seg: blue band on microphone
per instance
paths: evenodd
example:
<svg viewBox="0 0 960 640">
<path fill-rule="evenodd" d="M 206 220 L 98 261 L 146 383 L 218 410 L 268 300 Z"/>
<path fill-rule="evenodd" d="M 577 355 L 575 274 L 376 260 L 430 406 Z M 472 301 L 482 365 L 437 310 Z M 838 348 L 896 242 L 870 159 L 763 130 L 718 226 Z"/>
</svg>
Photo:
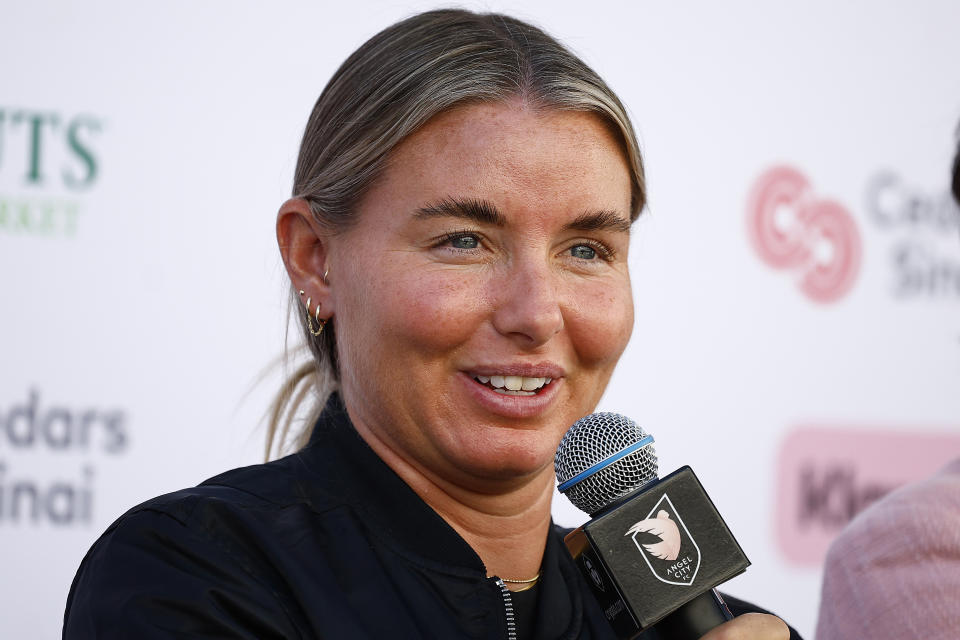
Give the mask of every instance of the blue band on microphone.
<svg viewBox="0 0 960 640">
<path fill-rule="evenodd" d="M 636 443 L 595 464 L 572 478 L 559 485 L 557 489 L 561 492 L 565 491 L 582 480 L 638 450 L 654 442 L 653 435 L 647 435 Z"/>
</svg>

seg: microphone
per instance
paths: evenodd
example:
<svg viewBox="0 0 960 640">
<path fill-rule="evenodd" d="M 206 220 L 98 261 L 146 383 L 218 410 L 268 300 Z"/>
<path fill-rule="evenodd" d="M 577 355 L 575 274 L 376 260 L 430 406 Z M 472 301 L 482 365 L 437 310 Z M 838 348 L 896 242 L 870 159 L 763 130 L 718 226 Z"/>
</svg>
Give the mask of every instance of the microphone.
<svg viewBox="0 0 960 640">
<path fill-rule="evenodd" d="M 654 438 L 630 419 L 614 413 L 595 413 L 578 420 L 561 439 L 554 461 L 559 491 L 592 519 L 566 536 L 565 543 L 619 638 L 632 638 L 652 628 L 650 636 L 672 640 L 696 640 L 711 629 L 733 617 L 713 587 L 745 571 L 750 563 L 690 467 L 685 466 L 659 480 Z"/>
</svg>

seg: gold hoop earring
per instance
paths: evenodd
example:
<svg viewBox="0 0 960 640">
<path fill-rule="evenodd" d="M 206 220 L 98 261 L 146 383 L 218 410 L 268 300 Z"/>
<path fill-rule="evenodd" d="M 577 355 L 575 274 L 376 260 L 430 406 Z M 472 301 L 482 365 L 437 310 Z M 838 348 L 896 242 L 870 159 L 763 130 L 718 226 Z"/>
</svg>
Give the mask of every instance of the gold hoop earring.
<svg viewBox="0 0 960 640">
<path fill-rule="evenodd" d="M 321 309 L 321 305 L 319 302 L 316 306 L 316 310 L 314 315 L 317 323 L 317 327 L 315 330 L 311 316 L 310 309 L 312 298 L 308 297 L 305 304 L 306 310 L 306 316 L 309 332 L 315 337 L 321 334 L 327 321 L 326 319 L 321 319 L 319 315 Z M 302 297 L 305 293 L 302 289 L 298 292 Z"/>
<path fill-rule="evenodd" d="M 329 273 L 329 266 L 327 266 L 324 273 L 322 277 L 322 282 L 323 280 L 324 284 L 328 284 L 327 279 L 327 277 Z"/>
<path fill-rule="evenodd" d="M 313 336 L 319 336 L 322 332 L 327 321 L 326 319 L 321 319 L 319 315 L 320 313 L 321 305 L 318 303 L 316 307 L 315 317 L 317 322 L 317 329 L 313 330 L 313 325 L 310 318 L 309 307 L 307 309 L 307 313 L 308 329 Z"/>
</svg>

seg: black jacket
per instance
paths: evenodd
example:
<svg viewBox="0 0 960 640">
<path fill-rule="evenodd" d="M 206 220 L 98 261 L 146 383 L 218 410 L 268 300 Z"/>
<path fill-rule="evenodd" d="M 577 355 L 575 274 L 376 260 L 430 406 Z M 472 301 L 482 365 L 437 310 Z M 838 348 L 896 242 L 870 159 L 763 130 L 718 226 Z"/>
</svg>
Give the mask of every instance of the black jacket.
<svg viewBox="0 0 960 640">
<path fill-rule="evenodd" d="M 334 395 L 304 450 L 275 462 L 229 471 L 193 488 L 158 497 L 130 510 L 107 529 L 84 558 L 70 591 L 65 614 L 63 638 L 326 638 L 487 638 L 500 640 L 510 637 L 503 590 L 497 580 L 488 578 L 482 560 L 459 536 L 373 453 L 354 431 L 341 404 Z M 613 635 L 563 545 L 561 529 L 548 536 L 539 587 L 535 638 L 608 639 Z M 758 609 L 731 599 L 734 613 Z"/>
</svg>

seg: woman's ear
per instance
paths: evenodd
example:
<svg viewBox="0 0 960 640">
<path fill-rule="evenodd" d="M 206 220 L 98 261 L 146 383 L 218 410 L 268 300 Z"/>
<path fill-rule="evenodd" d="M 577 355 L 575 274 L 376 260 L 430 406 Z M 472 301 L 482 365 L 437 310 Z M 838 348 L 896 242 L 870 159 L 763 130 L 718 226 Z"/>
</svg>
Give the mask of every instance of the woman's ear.
<svg viewBox="0 0 960 640">
<path fill-rule="evenodd" d="M 287 271 L 295 290 L 303 291 L 302 302 L 306 303 L 307 297 L 312 300 L 312 306 L 317 304 L 321 305 L 320 318 L 326 318 L 330 316 L 328 302 L 329 288 L 324 276 L 328 268 L 328 236 L 313 216 L 308 203 L 303 198 L 292 198 L 284 203 L 278 212 L 276 230 L 279 249 Z"/>
</svg>

